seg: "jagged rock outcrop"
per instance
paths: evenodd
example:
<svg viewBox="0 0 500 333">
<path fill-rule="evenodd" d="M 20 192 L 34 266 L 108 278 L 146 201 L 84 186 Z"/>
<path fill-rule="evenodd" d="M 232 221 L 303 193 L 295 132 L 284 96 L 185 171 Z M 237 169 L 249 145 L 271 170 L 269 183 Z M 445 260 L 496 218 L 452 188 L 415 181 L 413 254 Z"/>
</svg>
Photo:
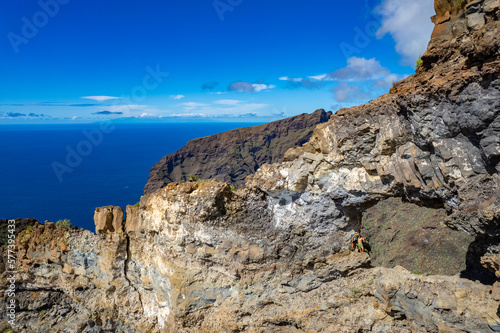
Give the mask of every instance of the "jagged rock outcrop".
<svg viewBox="0 0 500 333">
<path fill-rule="evenodd" d="M 422 205 L 445 208 L 450 215 L 447 221 L 449 226 L 482 238 L 472 247 L 492 243 L 487 249 L 470 248 L 469 271 L 480 271 L 480 255 L 499 255 L 496 239 L 499 235 L 500 205 L 499 173 L 500 169 L 500 100 L 499 59 L 500 33 L 498 1 L 471 1 L 464 7 L 453 1 L 436 1 L 437 12 L 436 25 L 428 50 L 422 58 L 423 64 L 416 74 L 399 83 L 387 94 L 368 104 L 336 112 L 327 123 L 318 125 L 311 140 L 303 146 L 289 150 L 284 157 L 285 163 L 264 166 L 247 178 L 248 187 L 257 187 L 269 195 L 269 203 L 275 207 L 274 215 L 279 219 L 293 213 L 304 217 L 304 207 L 321 202 L 323 206 L 330 207 L 335 203 L 347 212 L 339 217 L 351 216 L 350 220 L 361 219 L 360 212 L 386 197 L 403 197 L 407 200 Z M 485 23 L 481 26 L 466 28 L 471 3 L 484 15 Z M 286 200 L 284 193 L 289 197 L 294 195 L 296 200 Z M 308 205 L 304 206 L 302 198 L 307 198 Z"/>
<path fill-rule="evenodd" d="M 94 218 L 95 224 L 96 229 L 95 230 L 97 234 L 108 232 L 123 232 L 123 210 L 121 207 L 113 206 L 106 206 L 104 207 L 100 207 L 95 210 Z"/>
<path fill-rule="evenodd" d="M 192 140 L 188 142 L 186 146 L 174 153 L 166 156 L 152 167 L 149 178 L 144 190 L 145 194 L 151 193 L 169 183 L 189 180 L 189 174 L 201 179 L 208 179 L 212 178 L 231 183 L 237 186 L 243 183 L 246 176 L 256 171 L 262 164 L 279 162 L 288 149 L 302 144 L 308 141 L 315 126 L 328 120 L 332 113 L 320 109 L 311 114 L 304 114 L 253 127 L 241 128 L 218 134 Z"/>
<path fill-rule="evenodd" d="M 123 232 L 108 232 L 96 235 L 88 231 L 58 228 L 52 223 L 37 225 L 19 239 L 18 292 L 19 307 L 16 332 L 105 332 L 263 332 L 267 331 L 290 332 L 314 331 L 318 332 L 387 331 L 407 332 L 470 331 L 493 332 L 499 329 L 500 321 L 497 316 L 499 288 L 455 277 L 414 275 L 403 269 L 369 268 L 370 259 L 366 253 L 352 253 L 348 250 L 315 255 L 301 244 L 294 245 L 293 239 L 299 239 L 301 235 L 288 235 L 288 242 L 262 244 L 260 234 L 252 238 L 227 226 L 221 231 L 214 227 L 221 208 L 212 197 L 223 192 L 226 203 L 240 200 L 232 197 L 227 185 L 208 180 L 206 186 L 189 183 L 174 185 L 145 197 L 141 203 L 142 219 L 146 221 L 161 211 L 156 205 L 171 209 L 174 222 L 181 218 L 182 223 L 161 223 L 128 236 Z M 192 210 L 192 202 L 204 205 L 204 212 Z M 202 226 L 191 218 L 203 213 Z M 308 238 L 307 232 L 295 230 L 304 237 Z"/>
<path fill-rule="evenodd" d="M 498 272 L 499 241 L 500 83 L 500 40 L 498 0 L 470 1 L 460 4 L 452 0 L 436 0 L 436 27 L 422 66 L 415 75 L 397 84 L 390 93 L 362 106 L 340 110 L 325 123 L 318 125 L 308 143 L 286 151 L 283 162 L 263 166 L 246 179 L 246 187 L 234 190 L 229 184 L 213 180 L 170 184 L 141 198 L 139 207 L 128 205 L 126 220 L 121 220 L 122 209 L 107 207 L 96 210 L 96 235 L 88 231 L 57 228 L 52 224 L 38 225 L 19 238 L 18 313 L 18 331 L 104 332 L 450 332 L 500 332 L 499 284 L 480 283 L 496 277 L 481 265 Z M 390 197 L 399 197 L 422 206 L 442 208 L 448 213 L 446 225 L 475 237 L 466 255 L 467 270 L 462 276 L 423 276 L 411 273 L 402 268 L 371 268 L 369 255 L 348 252 L 350 232 L 361 227 L 365 210 Z"/>
</svg>

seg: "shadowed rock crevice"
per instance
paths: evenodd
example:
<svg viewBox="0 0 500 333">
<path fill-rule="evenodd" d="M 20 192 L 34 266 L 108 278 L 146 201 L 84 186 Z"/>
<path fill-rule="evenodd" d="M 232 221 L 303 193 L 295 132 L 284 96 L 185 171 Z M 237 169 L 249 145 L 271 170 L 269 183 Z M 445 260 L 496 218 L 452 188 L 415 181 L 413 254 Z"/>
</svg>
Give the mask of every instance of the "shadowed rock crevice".
<svg viewBox="0 0 500 333">
<path fill-rule="evenodd" d="M 500 252 L 500 237 L 478 236 L 469 246 L 466 259 L 466 263 L 467 267 L 466 271 L 462 272 L 461 276 L 473 280 L 478 280 L 482 283 L 491 285 L 497 281 L 500 277 Z"/>
<path fill-rule="evenodd" d="M 129 267 L 131 258 L 130 241 L 130 237 L 126 234 L 125 233 L 126 247 L 126 258 L 123 267 L 124 268 L 123 275 L 126 280 L 130 286 L 137 294 L 140 305 L 140 308 L 143 309 L 144 307 L 141 294 L 137 288 L 130 279 L 128 275 L 129 273 Z"/>
</svg>

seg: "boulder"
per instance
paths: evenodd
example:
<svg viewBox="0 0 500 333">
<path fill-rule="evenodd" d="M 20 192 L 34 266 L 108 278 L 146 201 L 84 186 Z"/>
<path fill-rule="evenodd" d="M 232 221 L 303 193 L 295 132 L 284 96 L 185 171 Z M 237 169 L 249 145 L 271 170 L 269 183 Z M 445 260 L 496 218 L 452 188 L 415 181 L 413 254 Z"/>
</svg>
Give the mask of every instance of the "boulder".
<svg viewBox="0 0 500 333">
<path fill-rule="evenodd" d="M 94 214 L 94 220 L 96 228 L 96 234 L 111 233 L 123 233 L 123 211 L 121 207 L 115 206 L 105 206 L 103 207 L 97 207 Z"/>
</svg>

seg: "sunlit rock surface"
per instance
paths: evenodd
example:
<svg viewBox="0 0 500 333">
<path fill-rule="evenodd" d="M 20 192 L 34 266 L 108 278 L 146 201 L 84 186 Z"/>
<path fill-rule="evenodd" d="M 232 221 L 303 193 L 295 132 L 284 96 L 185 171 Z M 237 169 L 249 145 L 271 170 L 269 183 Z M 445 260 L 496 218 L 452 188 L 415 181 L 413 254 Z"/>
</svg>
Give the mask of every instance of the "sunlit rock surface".
<svg viewBox="0 0 500 333">
<path fill-rule="evenodd" d="M 309 142 L 286 151 L 283 162 L 263 166 L 246 179 L 246 188 L 234 189 L 227 183 L 211 180 L 170 184 L 141 198 L 139 206 L 127 206 L 124 222 L 122 208 L 112 206 L 97 208 L 95 216 L 97 236 L 89 231 L 57 228 L 51 223 L 36 225 L 18 238 L 17 313 L 18 332 L 367 332 L 500 332 L 499 303 L 500 298 L 499 275 L 500 155 L 499 0 L 467 1 L 460 5 L 453 0 L 436 0 L 435 27 L 429 47 L 416 74 L 395 85 L 389 93 L 365 105 L 337 111 L 328 121 L 317 126 Z M 467 249 L 465 271 L 452 276 L 415 274 L 402 267 L 388 268 L 372 267 L 369 254 L 349 252 L 349 235 L 362 227 L 364 212 L 392 196 L 422 206 L 444 210 L 446 225 L 474 239 Z M 7 284 L 5 271 L 2 276 L 2 288 Z M 5 294 L 0 298 L 5 306 Z"/>
</svg>

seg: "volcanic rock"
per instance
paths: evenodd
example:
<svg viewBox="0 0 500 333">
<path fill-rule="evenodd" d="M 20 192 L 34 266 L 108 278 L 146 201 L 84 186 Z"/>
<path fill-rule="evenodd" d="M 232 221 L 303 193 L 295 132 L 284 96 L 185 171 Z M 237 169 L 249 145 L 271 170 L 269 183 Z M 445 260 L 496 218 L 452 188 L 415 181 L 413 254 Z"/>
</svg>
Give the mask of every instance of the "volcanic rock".
<svg viewBox="0 0 500 333">
<path fill-rule="evenodd" d="M 474 1 L 474 11 L 468 13 L 464 3 L 453 0 L 436 0 L 436 28 L 416 74 L 395 85 L 388 94 L 362 106 L 339 110 L 328 121 L 316 126 L 308 142 L 283 152 L 283 160 L 263 165 L 245 179 L 246 187 L 234 188 L 229 184 L 190 170 L 199 180 L 195 182 L 172 182 L 165 185 L 163 176 L 175 172 L 181 177 L 186 174 L 180 166 L 188 159 L 188 151 L 197 153 L 189 161 L 203 157 L 209 164 L 208 151 L 215 151 L 226 156 L 242 156 L 218 146 L 233 137 L 237 148 L 242 139 L 234 132 L 196 152 L 194 145 L 168 160 L 170 166 L 156 178 L 158 190 L 153 187 L 141 199 L 139 207 L 129 209 L 124 223 L 122 210 L 115 207 L 98 207 L 95 217 L 97 235 L 89 231 L 59 228 L 52 224 L 38 225 L 18 238 L 18 273 L 16 277 L 16 332 L 298 332 L 500 332 L 497 276 L 500 248 L 500 77 L 500 20 L 495 0 Z M 446 226 L 473 237 L 465 256 L 465 270 L 454 276 L 415 274 L 404 268 L 373 267 L 369 254 L 350 252 L 349 234 L 362 229 L 365 211 L 391 198 L 402 198 L 405 202 L 446 212 Z M 244 172 L 232 174 L 231 181 L 258 165 L 250 164 Z M 423 225 L 430 230 L 439 222 L 428 219 Z M 7 272 L 3 272 L 0 287 L 7 289 Z M 7 294 L 1 293 L 0 306 L 6 306 Z M 484 23 L 471 16 L 484 13 Z M 478 24 L 468 27 L 469 18 Z M 267 139 L 262 147 L 272 147 Z"/>
<path fill-rule="evenodd" d="M 243 183 L 245 177 L 252 173 L 265 163 L 279 162 L 288 149 L 307 142 L 310 137 L 315 126 L 328 120 L 332 113 L 318 110 L 311 114 L 304 114 L 254 127 L 241 128 L 210 136 L 189 141 L 185 147 L 174 153 L 166 156 L 152 167 L 149 178 L 144 190 L 145 194 L 151 193 L 171 182 L 188 181 L 192 175 L 200 179 L 207 179 L 212 178 L 231 183 L 237 186 Z"/>
</svg>

